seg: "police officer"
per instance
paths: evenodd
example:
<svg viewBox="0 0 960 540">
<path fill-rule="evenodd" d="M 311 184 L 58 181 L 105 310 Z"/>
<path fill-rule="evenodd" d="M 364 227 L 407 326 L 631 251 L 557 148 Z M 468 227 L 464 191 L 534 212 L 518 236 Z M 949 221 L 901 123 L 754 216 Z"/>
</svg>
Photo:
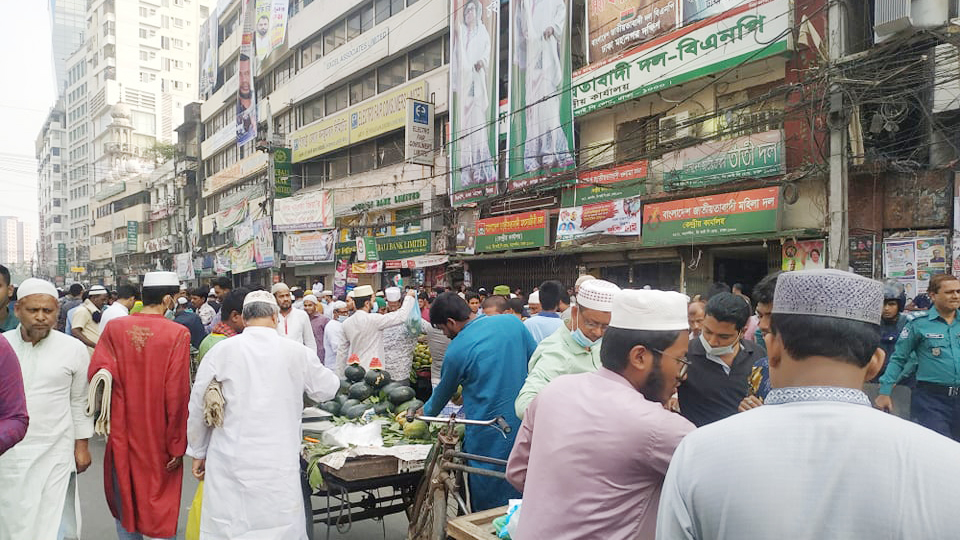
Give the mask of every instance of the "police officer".
<svg viewBox="0 0 960 540">
<path fill-rule="evenodd" d="M 884 301 L 881 322 L 881 346 L 886 354 L 884 366 L 880 373 L 870 383 L 878 383 L 895 351 L 895 345 L 907 322 L 915 318 L 913 314 L 903 314 L 906 302 L 906 296 L 901 286 L 894 283 L 887 283 L 883 285 Z M 901 374 L 901 381 L 906 373 L 907 367 Z M 914 367 L 912 362 L 907 366 L 910 368 Z M 915 354 L 910 356 L 915 359 Z M 908 385 L 913 387 L 913 383 Z"/>
<path fill-rule="evenodd" d="M 917 312 L 913 320 L 908 322 L 902 331 L 884 374 L 880 379 L 880 389 L 874 405 L 880 409 L 892 413 L 893 405 L 890 395 L 894 385 L 898 383 L 912 353 L 916 353 L 918 362 L 917 383 L 911 397 L 911 411 L 917 422 L 926 427 L 956 440 L 960 440 L 960 321 L 957 316 L 960 305 L 960 281 L 956 276 L 940 274 L 931 278 L 928 290 L 934 306 L 927 312 Z"/>
</svg>

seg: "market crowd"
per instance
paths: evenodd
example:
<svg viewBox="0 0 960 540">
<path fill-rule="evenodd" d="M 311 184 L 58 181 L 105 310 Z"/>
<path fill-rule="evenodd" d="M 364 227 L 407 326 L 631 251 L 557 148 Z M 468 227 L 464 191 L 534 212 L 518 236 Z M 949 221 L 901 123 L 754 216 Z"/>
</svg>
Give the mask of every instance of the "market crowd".
<svg viewBox="0 0 960 540">
<path fill-rule="evenodd" d="M 217 278 L 210 287 L 187 289 L 172 272 L 149 272 L 140 288 L 73 285 L 65 292 L 36 277 L 12 287 L 9 271 L 0 269 L 0 540 L 53 540 L 81 538 L 76 476 L 90 467 L 89 438 L 108 434 L 104 466 L 104 493 L 120 539 L 176 538 L 186 455 L 191 473 L 203 483 L 199 538 L 306 539 L 299 454 L 304 396 L 318 402 L 334 398 L 347 364 L 382 365 L 395 381 L 409 378 L 418 341 L 426 341 L 432 357 L 430 397 L 419 412 L 431 416 L 454 411 L 477 421 L 501 417 L 513 428 L 506 437 L 490 427 L 468 426 L 463 452 L 507 460 L 506 479 L 471 474 L 467 494 L 473 511 L 497 508 L 522 497 L 516 539 L 951 538 L 960 527 L 951 496 L 960 480 L 960 280 L 948 274 L 931 277 L 925 310 L 894 286 L 833 269 L 772 273 L 753 286 L 717 284 L 694 298 L 672 291 L 624 288 L 586 274 L 569 284 L 549 279 L 527 295 L 506 285 L 468 290 L 356 286 L 338 298 L 329 290 L 304 290 L 278 282 L 267 289 L 234 288 L 229 278 Z M 910 421 L 896 417 L 891 396 L 897 386 L 910 390 Z M 876 389 L 873 404 L 863 391 L 865 383 Z"/>
</svg>

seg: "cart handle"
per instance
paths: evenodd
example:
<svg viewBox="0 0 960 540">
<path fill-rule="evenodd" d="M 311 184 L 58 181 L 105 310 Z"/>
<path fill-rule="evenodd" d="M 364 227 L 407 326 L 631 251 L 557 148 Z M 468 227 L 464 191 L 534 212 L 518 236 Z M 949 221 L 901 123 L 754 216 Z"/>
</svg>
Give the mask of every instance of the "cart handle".
<svg viewBox="0 0 960 540">
<path fill-rule="evenodd" d="M 483 421 L 479 420 L 473 420 L 462 418 L 458 418 L 452 414 L 448 417 L 416 416 L 416 419 L 430 423 L 437 423 L 458 424 L 482 426 L 488 426 L 496 428 L 505 436 L 512 431 L 511 427 L 502 416 L 498 416 L 490 420 Z"/>
</svg>

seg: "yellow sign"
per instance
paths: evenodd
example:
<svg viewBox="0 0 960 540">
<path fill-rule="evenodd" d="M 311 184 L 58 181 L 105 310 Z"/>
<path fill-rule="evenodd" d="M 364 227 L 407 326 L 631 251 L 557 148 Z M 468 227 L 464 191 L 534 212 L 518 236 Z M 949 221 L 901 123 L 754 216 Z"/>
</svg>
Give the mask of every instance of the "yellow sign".
<svg viewBox="0 0 960 540">
<path fill-rule="evenodd" d="M 75 266 L 70 268 L 71 273 L 85 273 L 85 267 L 79 266 Z"/>
<path fill-rule="evenodd" d="M 402 128 L 406 125 L 407 107 L 407 98 L 422 100 L 426 99 L 427 86 L 425 80 L 415 84 L 406 86 L 394 91 L 378 96 L 369 102 L 360 105 L 350 112 L 350 143 L 359 142 L 396 129 Z"/>
<path fill-rule="evenodd" d="M 350 143 L 349 116 L 347 112 L 342 112 L 330 116 L 297 131 L 292 134 L 293 162 L 299 162 L 346 146 Z"/>
<path fill-rule="evenodd" d="M 427 82 L 421 81 L 378 96 L 367 102 L 330 116 L 294 132 L 292 136 L 293 162 L 300 162 L 382 134 L 405 126 L 407 113 L 406 106 L 407 98 L 425 100 L 427 92 Z"/>
</svg>

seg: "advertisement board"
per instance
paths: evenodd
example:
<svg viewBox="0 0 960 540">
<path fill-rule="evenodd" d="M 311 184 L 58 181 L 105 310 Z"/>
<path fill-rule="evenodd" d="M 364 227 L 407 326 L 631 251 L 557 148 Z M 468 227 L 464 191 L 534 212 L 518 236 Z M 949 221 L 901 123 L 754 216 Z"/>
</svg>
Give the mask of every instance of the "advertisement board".
<svg viewBox="0 0 960 540">
<path fill-rule="evenodd" d="M 543 247 L 549 243 L 549 220 L 545 211 L 536 211 L 488 218 L 476 221 L 476 253 L 484 252 Z"/>
<path fill-rule="evenodd" d="M 776 231 L 778 224 L 779 188 L 771 187 L 648 204 L 644 205 L 643 212 L 642 241 L 643 245 L 651 245 L 696 242 L 718 237 Z"/>
</svg>

